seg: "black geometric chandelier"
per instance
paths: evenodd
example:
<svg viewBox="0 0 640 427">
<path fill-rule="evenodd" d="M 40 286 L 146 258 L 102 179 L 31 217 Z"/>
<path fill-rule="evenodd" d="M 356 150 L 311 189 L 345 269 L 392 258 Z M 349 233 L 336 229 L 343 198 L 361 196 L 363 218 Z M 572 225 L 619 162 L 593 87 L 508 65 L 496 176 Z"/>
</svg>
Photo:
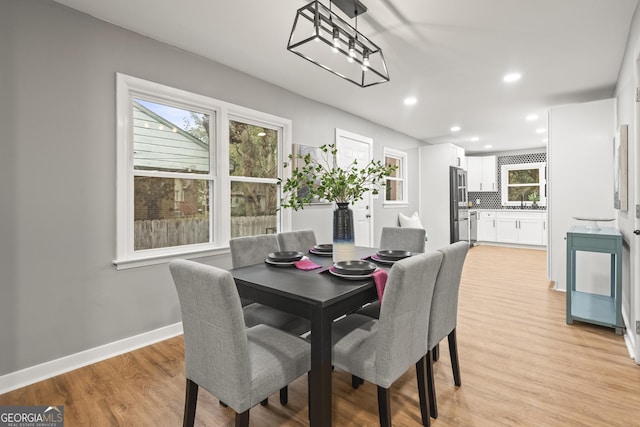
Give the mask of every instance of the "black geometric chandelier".
<svg viewBox="0 0 640 427">
<path fill-rule="evenodd" d="M 287 49 L 315 64 L 361 87 L 366 87 L 390 81 L 389 75 L 381 49 L 357 30 L 357 17 L 368 10 L 363 4 L 356 0 L 340 0 L 330 1 L 329 9 L 317 0 L 299 9 L 298 9 L 289 40 Z M 355 18 L 355 28 L 335 13 L 331 7 L 334 3 L 350 18 Z"/>
</svg>

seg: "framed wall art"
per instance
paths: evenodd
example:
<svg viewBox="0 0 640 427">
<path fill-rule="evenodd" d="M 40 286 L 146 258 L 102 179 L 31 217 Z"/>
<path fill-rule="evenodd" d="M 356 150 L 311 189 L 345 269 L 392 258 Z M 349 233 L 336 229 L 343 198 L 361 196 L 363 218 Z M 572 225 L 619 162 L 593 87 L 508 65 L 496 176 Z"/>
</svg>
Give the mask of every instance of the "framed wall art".
<svg viewBox="0 0 640 427">
<path fill-rule="evenodd" d="M 299 144 L 292 144 L 292 151 L 293 156 L 292 167 L 295 169 L 304 167 L 304 160 L 297 157 L 300 156 L 304 157 L 309 153 L 314 162 L 324 164 L 325 160 L 323 157 L 323 152 L 317 147 Z M 311 204 L 330 204 L 326 200 L 314 197 Z M 308 187 L 302 187 L 298 189 L 298 195 L 302 197 L 309 192 Z"/>
<path fill-rule="evenodd" d="M 614 138 L 613 150 L 614 168 L 614 208 L 623 211 L 627 211 L 628 207 L 628 125 L 620 125 L 618 130 Z"/>
</svg>

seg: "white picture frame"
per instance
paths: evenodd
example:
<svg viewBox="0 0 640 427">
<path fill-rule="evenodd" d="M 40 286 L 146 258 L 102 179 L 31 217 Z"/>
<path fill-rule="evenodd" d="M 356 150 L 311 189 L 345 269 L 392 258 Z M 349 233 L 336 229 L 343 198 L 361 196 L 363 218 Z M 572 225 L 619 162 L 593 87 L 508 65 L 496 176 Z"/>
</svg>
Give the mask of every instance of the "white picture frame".
<svg viewBox="0 0 640 427">
<path fill-rule="evenodd" d="M 613 143 L 614 175 L 614 208 L 621 211 L 628 211 L 628 125 L 620 125 L 618 130 L 615 135 Z"/>
</svg>

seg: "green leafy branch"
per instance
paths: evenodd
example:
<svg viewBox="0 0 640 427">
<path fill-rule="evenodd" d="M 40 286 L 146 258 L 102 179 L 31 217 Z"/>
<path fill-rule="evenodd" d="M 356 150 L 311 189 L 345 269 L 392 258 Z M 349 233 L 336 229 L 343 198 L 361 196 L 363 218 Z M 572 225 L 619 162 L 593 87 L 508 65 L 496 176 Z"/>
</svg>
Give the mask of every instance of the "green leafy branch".
<svg viewBox="0 0 640 427">
<path fill-rule="evenodd" d="M 361 200 L 366 192 L 371 191 L 374 195 L 379 193 L 380 188 L 384 186 L 385 178 L 397 169 L 397 165 L 385 165 L 380 161 L 372 160 L 362 168 L 358 167 L 357 159 L 353 161 L 347 168 L 335 167 L 337 150 L 335 144 L 319 146 L 321 152 L 320 159 L 316 160 L 312 158 L 311 154 L 301 155 L 289 155 L 290 162 L 297 158 L 303 161 L 303 165 L 292 170 L 291 177 L 284 180 L 278 177 L 278 185 L 282 187 L 283 197 L 280 208 L 304 209 L 304 205 L 312 203 L 314 199 L 318 199 L 330 202 L 345 203 Z M 285 163 L 284 167 L 288 167 L 290 163 Z"/>
</svg>

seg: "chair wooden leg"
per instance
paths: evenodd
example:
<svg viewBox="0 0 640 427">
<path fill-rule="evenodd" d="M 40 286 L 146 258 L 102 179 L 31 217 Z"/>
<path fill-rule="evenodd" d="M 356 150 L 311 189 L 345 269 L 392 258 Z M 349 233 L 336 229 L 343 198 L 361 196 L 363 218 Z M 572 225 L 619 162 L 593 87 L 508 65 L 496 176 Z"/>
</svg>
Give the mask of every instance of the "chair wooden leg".
<svg viewBox="0 0 640 427">
<path fill-rule="evenodd" d="M 461 379 L 460 372 L 458 355 L 457 346 L 456 329 L 454 328 L 448 336 L 448 342 L 451 362 L 454 379 L 454 382 L 457 387 L 461 387 Z"/>
<path fill-rule="evenodd" d="M 364 380 L 354 375 L 352 375 L 352 388 L 357 389 L 358 389 L 360 385 L 364 383 Z"/>
<path fill-rule="evenodd" d="M 259 403 L 263 406 L 267 406 L 268 404 L 268 398 L 267 398 L 263 400 Z"/>
<path fill-rule="evenodd" d="M 286 386 L 280 389 L 280 401 L 281 405 L 286 405 L 288 402 L 288 386 Z"/>
<path fill-rule="evenodd" d="M 426 356 L 423 356 L 416 364 L 416 373 L 420 404 L 421 413 L 422 421 L 423 426 L 430 426 L 430 418 L 429 401 L 426 395 L 426 371 L 425 367 L 426 361 Z"/>
<path fill-rule="evenodd" d="M 185 403 L 183 423 L 183 427 L 190 427 L 194 426 L 195 417 L 197 401 L 198 393 L 198 384 L 187 378 L 186 383 Z"/>
<path fill-rule="evenodd" d="M 437 403 L 433 370 L 433 361 L 430 352 L 428 352 L 425 359 L 426 363 L 426 369 L 428 390 L 429 400 L 429 405 L 431 416 L 432 418 L 436 419 L 438 418 L 437 407 Z"/>
<path fill-rule="evenodd" d="M 439 359 L 439 344 L 435 344 L 437 345 L 432 349 L 432 357 L 434 362 L 438 361 Z"/>
<path fill-rule="evenodd" d="M 380 427 L 392 427 L 391 420 L 390 395 L 390 390 L 379 386 L 377 388 L 378 404 Z"/>
<path fill-rule="evenodd" d="M 235 420 L 235 427 L 249 427 L 249 411 L 248 409 L 242 413 L 236 413 Z"/>
</svg>

